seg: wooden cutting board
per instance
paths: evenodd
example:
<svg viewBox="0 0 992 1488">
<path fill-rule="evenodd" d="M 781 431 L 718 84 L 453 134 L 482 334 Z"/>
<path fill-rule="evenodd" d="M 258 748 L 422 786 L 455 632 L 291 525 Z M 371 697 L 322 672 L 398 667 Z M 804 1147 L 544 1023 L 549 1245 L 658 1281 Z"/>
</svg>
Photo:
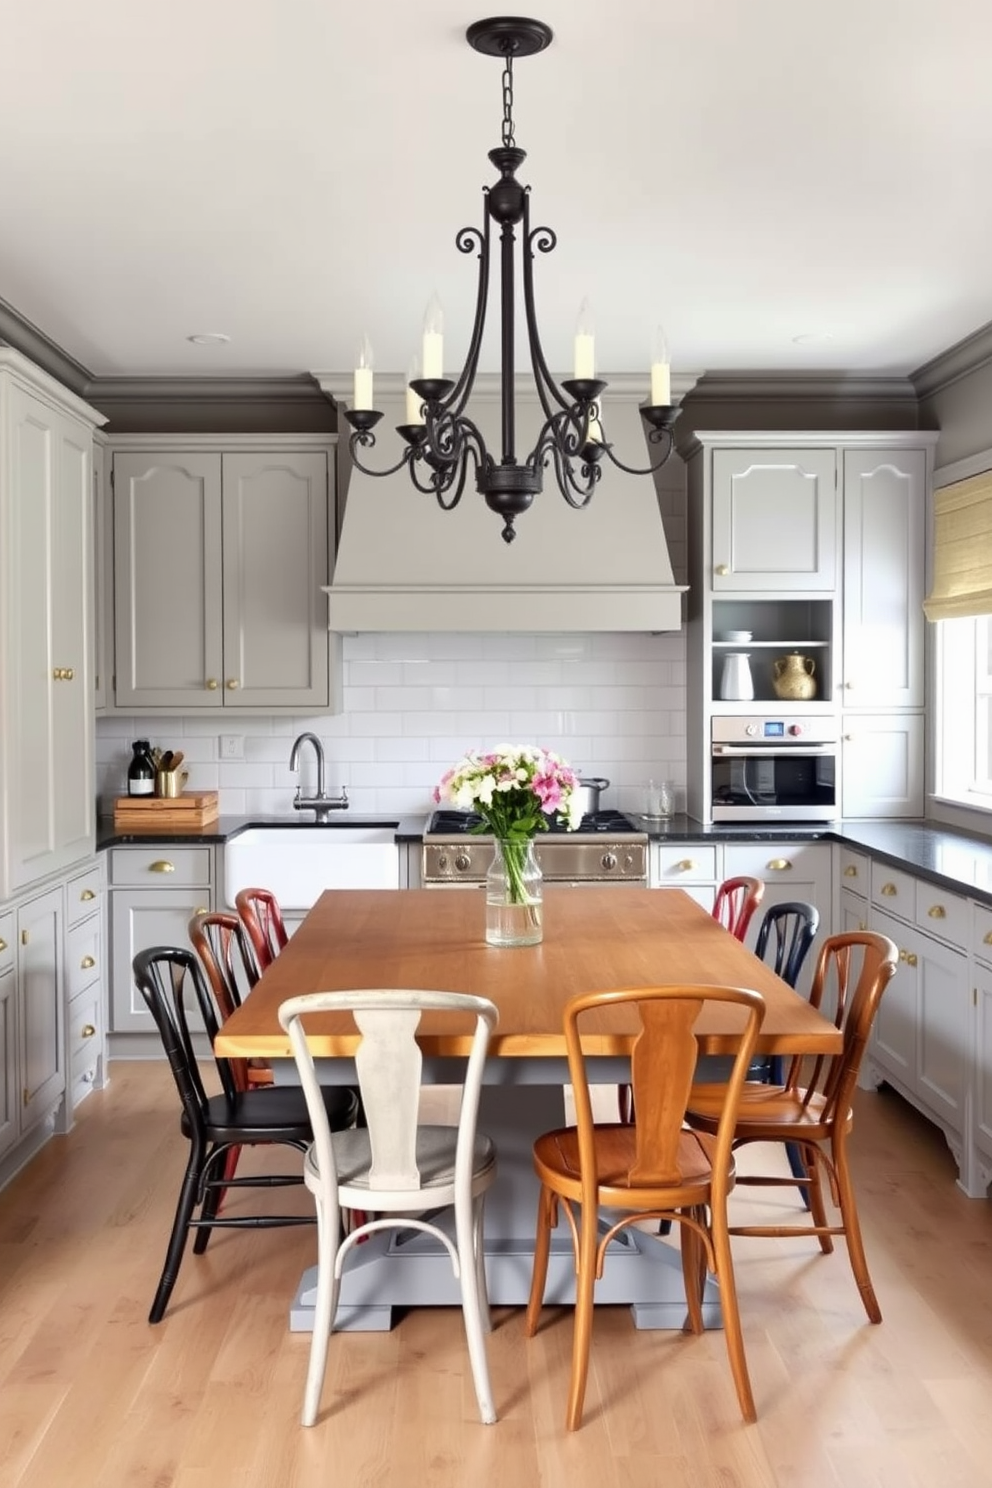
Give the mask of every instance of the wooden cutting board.
<svg viewBox="0 0 992 1488">
<path fill-rule="evenodd" d="M 114 803 L 114 826 L 121 829 L 150 831 L 191 830 L 210 824 L 219 817 L 219 797 L 217 791 L 202 792 L 190 792 L 174 798 L 144 797 L 118 797 Z"/>
</svg>

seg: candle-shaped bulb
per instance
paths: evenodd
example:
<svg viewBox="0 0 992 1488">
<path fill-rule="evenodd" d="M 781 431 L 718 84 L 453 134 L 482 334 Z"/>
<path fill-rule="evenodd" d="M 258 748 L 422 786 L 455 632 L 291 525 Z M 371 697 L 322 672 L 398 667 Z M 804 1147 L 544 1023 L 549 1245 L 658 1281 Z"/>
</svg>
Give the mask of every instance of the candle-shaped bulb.
<svg viewBox="0 0 992 1488">
<path fill-rule="evenodd" d="M 662 328 L 658 325 L 652 339 L 650 377 L 650 407 L 671 406 L 670 356 L 667 339 Z"/>
<path fill-rule="evenodd" d="M 427 306 L 424 317 L 422 354 L 423 378 L 433 380 L 443 378 L 443 311 L 438 296 L 434 292 Z"/>
<path fill-rule="evenodd" d="M 406 392 L 406 425 L 422 425 L 425 421 L 423 411 L 423 401 L 421 396 L 409 385 L 420 378 L 420 365 L 418 357 L 414 357 L 411 361 L 408 374 Z"/>
<path fill-rule="evenodd" d="M 359 347 L 354 372 L 353 409 L 369 411 L 374 409 L 373 394 L 373 357 L 372 348 L 367 335 L 364 335 Z"/>
<path fill-rule="evenodd" d="M 593 317 L 588 300 L 584 299 L 581 304 L 577 321 L 574 342 L 574 379 L 590 380 L 595 378 L 595 341 Z"/>
</svg>

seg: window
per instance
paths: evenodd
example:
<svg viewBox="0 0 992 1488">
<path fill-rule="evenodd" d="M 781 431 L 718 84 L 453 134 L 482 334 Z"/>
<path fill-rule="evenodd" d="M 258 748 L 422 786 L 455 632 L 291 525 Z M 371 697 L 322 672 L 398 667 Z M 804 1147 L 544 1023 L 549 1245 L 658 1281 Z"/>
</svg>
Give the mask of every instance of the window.
<svg viewBox="0 0 992 1488">
<path fill-rule="evenodd" d="M 992 615 L 941 620 L 936 624 L 937 728 L 936 795 L 967 807 L 992 811 Z"/>
</svg>

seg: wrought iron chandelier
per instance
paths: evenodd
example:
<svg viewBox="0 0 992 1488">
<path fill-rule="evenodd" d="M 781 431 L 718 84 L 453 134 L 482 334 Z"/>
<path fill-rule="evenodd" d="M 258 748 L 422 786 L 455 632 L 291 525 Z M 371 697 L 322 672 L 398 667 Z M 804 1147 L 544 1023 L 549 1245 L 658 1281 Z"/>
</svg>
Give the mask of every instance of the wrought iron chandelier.
<svg viewBox="0 0 992 1488">
<path fill-rule="evenodd" d="M 376 446 L 373 429 L 383 415 L 374 409 L 371 353 L 366 339 L 355 371 L 353 406 L 344 412 L 353 429 L 348 446 L 357 469 L 370 476 L 391 476 L 407 465 L 414 486 L 449 511 L 459 504 L 472 463 L 477 490 L 503 522 L 502 537 L 509 544 L 515 537 L 514 521 L 542 490 L 544 469 L 552 463 L 559 490 L 571 508 L 587 506 L 600 478 L 604 456 L 627 474 L 648 476 L 660 468 L 671 454 L 678 409 L 670 402 L 670 371 L 663 346 L 657 346 L 652 360 L 650 404 L 639 409 L 649 426 L 648 444 L 662 447 L 659 460 L 641 470 L 626 465 L 616 455 L 603 430 L 599 400 L 608 384 L 594 376 L 594 338 L 581 317 L 576 337 L 574 377 L 556 384 L 548 368 L 536 320 L 533 277 L 534 253 L 550 253 L 558 242 L 552 228 L 530 226 L 530 189 L 516 179 L 527 153 L 515 145 L 513 111 L 513 60 L 543 51 L 552 41 L 551 28 L 538 20 L 502 17 L 475 22 L 465 34 L 474 50 L 503 60 L 502 144 L 487 155 L 500 177 L 483 191 L 484 227 L 459 230 L 455 244 L 462 253 L 478 252 L 479 270 L 476 310 L 466 362 L 456 381 L 444 377 L 441 308 L 433 299 L 425 319 L 422 365 L 408 383 L 407 422 L 396 429 L 407 445 L 400 460 L 387 470 L 374 470 L 363 464 L 358 451 Z M 501 457 L 489 453 L 482 432 L 465 411 L 474 386 L 488 307 L 492 237 L 499 232 Z M 531 453 L 522 461 L 517 459 L 514 372 L 518 226 L 524 311 L 532 371 L 544 420 Z"/>
</svg>

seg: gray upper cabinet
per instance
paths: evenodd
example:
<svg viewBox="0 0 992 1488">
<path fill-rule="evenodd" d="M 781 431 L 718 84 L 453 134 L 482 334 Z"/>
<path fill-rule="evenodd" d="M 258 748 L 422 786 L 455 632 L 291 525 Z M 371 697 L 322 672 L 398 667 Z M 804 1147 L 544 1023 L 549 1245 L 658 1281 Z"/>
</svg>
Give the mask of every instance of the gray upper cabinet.
<svg viewBox="0 0 992 1488">
<path fill-rule="evenodd" d="M 714 593 L 745 591 L 833 591 L 837 582 L 837 524 L 836 457 L 832 449 L 727 448 L 713 450 L 712 588 Z"/>
<path fill-rule="evenodd" d="M 327 449 L 205 449 L 114 449 L 112 469 L 115 619 L 114 706 L 128 711 L 214 709 L 308 710 L 338 707 L 339 669 L 330 648 L 324 587 L 330 580 L 333 525 Z"/>
</svg>

